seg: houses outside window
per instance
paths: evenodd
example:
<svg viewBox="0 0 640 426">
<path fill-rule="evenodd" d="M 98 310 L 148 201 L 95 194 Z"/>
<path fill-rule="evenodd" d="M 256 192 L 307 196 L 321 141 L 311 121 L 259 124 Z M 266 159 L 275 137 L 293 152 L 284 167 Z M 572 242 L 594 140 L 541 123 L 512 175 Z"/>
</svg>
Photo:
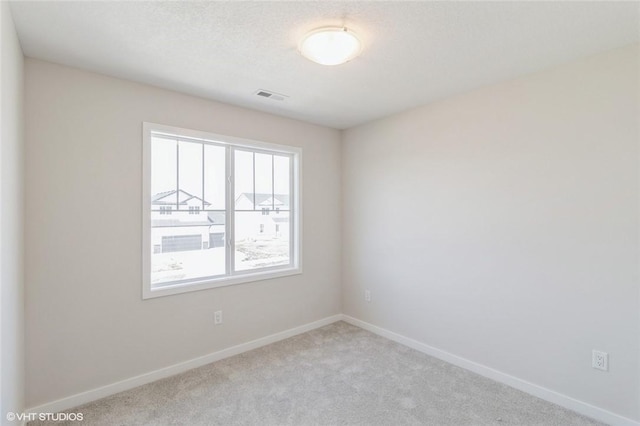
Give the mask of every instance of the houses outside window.
<svg viewBox="0 0 640 426">
<path fill-rule="evenodd" d="M 143 296 L 147 298 L 293 274 L 301 272 L 300 261 L 299 199 L 300 149 L 145 123 L 144 130 L 144 156 L 143 245 L 144 249 Z"/>
</svg>

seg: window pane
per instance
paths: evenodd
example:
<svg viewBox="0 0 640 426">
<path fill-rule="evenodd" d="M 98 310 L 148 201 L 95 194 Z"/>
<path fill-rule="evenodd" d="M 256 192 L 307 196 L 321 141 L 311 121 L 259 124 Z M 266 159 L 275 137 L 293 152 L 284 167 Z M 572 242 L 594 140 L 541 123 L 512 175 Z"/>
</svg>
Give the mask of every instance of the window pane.
<svg viewBox="0 0 640 426">
<path fill-rule="evenodd" d="M 202 163 L 202 144 L 189 142 L 179 141 L 179 198 L 178 196 L 179 203 L 178 210 L 188 210 L 190 206 L 199 206 L 203 209 L 202 190 L 203 190 L 202 183 L 203 174 Z"/>
<path fill-rule="evenodd" d="M 204 145 L 204 152 L 205 167 L 204 171 L 205 181 L 204 193 L 205 209 L 212 210 L 224 210 L 226 205 L 226 175 L 225 171 L 226 163 L 226 148 L 218 146 Z"/>
<path fill-rule="evenodd" d="M 288 265 L 290 261 L 289 229 L 289 212 L 277 212 L 272 211 L 267 214 L 261 210 L 253 212 L 235 212 L 235 271 L 241 271 L 283 265 Z"/>
<path fill-rule="evenodd" d="M 170 208 L 174 211 L 176 208 L 177 172 L 177 152 L 176 154 L 177 141 L 163 138 L 153 137 L 151 145 L 151 196 L 152 210 L 166 209 Z"/>
<path fill-rule="evenodd" d="M 288 157 L 275 155 L 274 158 L 274 209 L 289 210 L 290 208 L 290 158 Z"/>
<path fill-rule="evenodd" d="M 234 154 L 235 158 L 234 182 L 235 188 L 235 208 L 238 210 L 253 210 L 254 206 L 254 185 L 253 162 L 253 153 L 236 149 Z"/>
<path fill-rule="evenodd" d="M 273 189 L 272 178 L 272 155 L 257 153 L 255 155 L 255 193 L 255 209 L 258 210 L 267 209 L 272 210 L 273 204 L 272 193 Z"/>
<path fill-rule="evenodd" d="M 225 237 L 225 211 L 218 212 L 192 211 L 152 212 L 151 233 L 152 254 L 151 259 L 151 284 L 155 289 L 176 281 L 193 280 L 200 278 L 224 275 L 226 268 Z"/>
</svg>

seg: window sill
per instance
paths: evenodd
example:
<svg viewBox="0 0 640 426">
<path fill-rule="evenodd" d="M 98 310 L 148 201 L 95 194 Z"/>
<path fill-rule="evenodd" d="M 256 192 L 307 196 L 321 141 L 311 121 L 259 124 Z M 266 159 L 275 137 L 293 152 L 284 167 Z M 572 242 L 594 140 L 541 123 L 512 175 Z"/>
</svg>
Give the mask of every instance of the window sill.
<svg viewBox="0 0 640 426">
<path fill-rule="evenodd" d="M 285 269 L 280 269 L 275 271 L 248 273 L 244 273 L 240 275 L 231 276 L 179 284 L 156 289 L 150 289 L 147 285 L 143 290 L 142 300 L 184 293 L 228 286 L 253 282 L 289 276 L 302 274 L 302 268 L 296 267 Z"/>
</svg>

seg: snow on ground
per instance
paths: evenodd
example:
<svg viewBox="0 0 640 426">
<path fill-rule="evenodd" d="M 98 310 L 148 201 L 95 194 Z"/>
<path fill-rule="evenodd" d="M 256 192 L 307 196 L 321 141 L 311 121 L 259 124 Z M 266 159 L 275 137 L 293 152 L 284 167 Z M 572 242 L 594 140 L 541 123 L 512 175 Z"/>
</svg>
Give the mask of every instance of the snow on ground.
<svg viewBox="0 0 640 426">
<path fill-rule="evenodd" d="M 168 284 L 173 281 L 194 279 L 225 274 L 226 255 L 224 247 L 209 248 L 211 249 L 152 254 L 152 266 L 151 281 L 154 286 L 161 287 L 164 283 Z M 237 243 L 235 252 L 236 270 L 243 271 L 260 268 L 281 265 L 289 263 L 289 242 L 283 238 L 273 237 L 260 237 L 262 238 L 246 239 Z"/>
</svg>

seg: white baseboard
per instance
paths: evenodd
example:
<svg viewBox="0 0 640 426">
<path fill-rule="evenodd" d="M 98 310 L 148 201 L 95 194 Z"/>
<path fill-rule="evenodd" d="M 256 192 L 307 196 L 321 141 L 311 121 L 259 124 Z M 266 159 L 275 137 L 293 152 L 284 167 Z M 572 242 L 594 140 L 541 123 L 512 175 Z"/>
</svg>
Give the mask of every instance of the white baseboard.
<svg viewBox="0 0 640 426">
<path fill-rule="evenodd" d="M 137 376 L 84 392 L 73 395 L 51 402 L 27 409 L 25 413 L 54 413 L 69 409 L 130 389 L 161 379 L 168 377 L 226 358 L 258 348 L 336 322 L 342 320 L 342 315 L 338 314 L 320 320 L 241 344 L 206 355 Z"/>
<path fill-rule="evenodd" d="M 550 402 L 605 423 L 618 426 L 640 426 L 640 422 L 627 418 L 587 403 L 499 371 L 447 352 L 385 329 L 344 314 L 342 316 L 343 321 L 419 351 L 426 354 L 471 371 Z"/>
</svg>

